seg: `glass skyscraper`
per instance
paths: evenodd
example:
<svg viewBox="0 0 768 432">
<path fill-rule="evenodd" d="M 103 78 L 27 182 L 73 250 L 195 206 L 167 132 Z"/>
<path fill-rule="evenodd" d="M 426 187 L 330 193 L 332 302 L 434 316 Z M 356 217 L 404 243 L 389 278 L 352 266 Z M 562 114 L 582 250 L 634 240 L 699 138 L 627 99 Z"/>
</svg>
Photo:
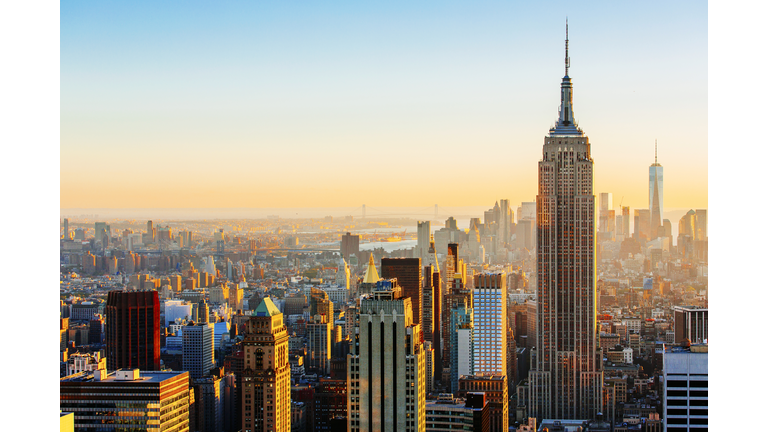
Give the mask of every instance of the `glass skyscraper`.
<svg viewBox="0 0 768 432">
<path fill-rule="evenodd" d="M 655 161 L 649 168 L 649 206 L 651 222 L 650 230 L 652 238 L 655 238 L 659 226 L 663 225 L 663 167 L 658 163 L 657 152 L 657 148 L 656 146 L 655 157 Z"/>
</svg>

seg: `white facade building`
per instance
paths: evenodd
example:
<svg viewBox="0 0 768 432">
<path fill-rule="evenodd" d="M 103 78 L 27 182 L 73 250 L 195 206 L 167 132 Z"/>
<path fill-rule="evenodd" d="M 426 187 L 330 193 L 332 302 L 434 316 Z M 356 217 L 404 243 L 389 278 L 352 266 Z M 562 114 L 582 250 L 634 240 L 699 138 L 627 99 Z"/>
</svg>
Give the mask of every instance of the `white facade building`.
<svg viewBox="0 0 768 432">
<path fill-rule="evenodd" d="M 708 345 L 692 345 L 689 350 L 678 347 L 666 348 L 663 357 L 663 387 L 664 415 L 663 413 L 665 432 L 707 430 L 708 426 Z"/>
<path fill-rule="evenodd" d="M 188 371 L 191 378 L 200 378 L 208 374 L 215 364 L 214 359 L 214 324 L 205 324 L 189 325 L 185 326 L 182 332 L 183 346 L 183 352 L 182 361 L 184 370 Z"/>
<path fill-rule="evenodd" d="M 507 306 L 506 275 L 504 271 L 494 273 L 483 273 L 475 275 L 473 297 L 474 327 L 473 331 L 474 343 L 474 353 L 473 357 L 474 369 L 473 375 L 507 375 L 507 331 L 506 326 Z"/>
</svg>

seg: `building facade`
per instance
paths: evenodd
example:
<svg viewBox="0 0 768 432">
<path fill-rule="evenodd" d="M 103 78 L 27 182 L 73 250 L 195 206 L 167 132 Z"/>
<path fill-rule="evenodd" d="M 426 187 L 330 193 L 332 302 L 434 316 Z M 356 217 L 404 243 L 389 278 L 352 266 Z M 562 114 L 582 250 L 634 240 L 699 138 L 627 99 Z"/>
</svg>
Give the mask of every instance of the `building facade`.
<svg viewBox="0 0 768 432">
<path fill-rule="evenodd" d="M 347 361 L 347 430 L 351 432 L 372 431 L 390 432 L 399 431 L 425 432 L 425 399 L 426 395 L 425 362 L 420 325 L 413 323 L 412 298 L 402 296 L 400 288 L 392 284 L 380 284 L 378 290 L 361 299 L 360 311 L 356 333 Z"/>
<path fill-rule="evenodd" d="M 652 238 L 655 238 L 659 227 L 663 225 L 663 167 L 658 163 L 657 150 L 656 146 L 655 155 L 655 161 L 649 168 L 649 199 L 650 221 L 650 229 L 652 234 Z"/>
<path fill-rule="evenodd" d="M 402 289 L 402 293 L 403 297 L 410 297 L 412 303 L 414 324 L 420 324 L 424 323 L 422 315 L 423 310 L 422 303 L 422 279 L 421 258 L 381 258 L 381 276 L 385 279 L 397 278 L 398 284 Z"/>
<path fill-rule="evenodd" d="M 507 375 L 507 307 L 506 272 L 498 273 L 483 273 L 475 275 L 472 300 L 474 316 L 473 341 L 473 375 Z"/>
<path fill-rule="evenodd" d="M 60 409 L 65 412 L 75 412 L 74 430 L 122 431 L 127 430 L 161 430 L 171 432 L 189 432 L 190 381 L 188 372 L 161 371 L 143 371 L 133 370 L 119 370 L 108 374 L 103 370 L 84 372 L 60 379 Z"/>
<path fill-rule="evenodd" d="M 562 80 L 559 119 L 546 138 L 539 167 L 539 192 L 537 196 L 537 301 L 536 362 L 530 374 L 529 415 L 542 419 L 593 419 L 602 409 L 602 358 L 599 350 L 596 318 L 595 251 L 595 197 L 593 193 L 593 161 L 591 157 L 589 140 L 574 120 L 572 100 L 572 84 L 569 75 L 568 41 L 566 28 L 566 48 L 565 75 Z"/>
<path fill-rule="evenodd" d="M 288 333 L 283 321 L 283 316 L 268 296 L 261 301 L 247 323 L 246 334 L 243 344 L 245 353 L 244 369 L 242 374 L 241 411 L 243 432 L 263 432 L 268 431 L 287 432 L 291 431 L 290 367 L 288 356 Z"/>
<path fill-rule="evenodd" d="M 155 371 L 160 370 L 160 312 L 159 297 L 157 291 L 141 291 L 137 292 L 117 291 L 109 291 L 105 311 L 106 317 L 105 330 L 107 370 L 115 370 L 123 368 L 138 369 L 145 371 Z"/>
<path fill-rule="evenodd" d="M 181 329 L 182 337 L 182 362 L 184 370 L 188 371 L 192 379 L 197 379 L 206 376 L 215 365 L 214 354 L 214 324 L 204 323 L 195 324 L 191 322 Z"/>
<path fill-rule="evenodd" d="M 708 346 L 703 345 L 693 345 L 688 349 L 674 347 L 665 349 L 663 361 L 663 382 L 664 430 L 669 432 L 707 430 L 708 426 Z"/>
</svg>

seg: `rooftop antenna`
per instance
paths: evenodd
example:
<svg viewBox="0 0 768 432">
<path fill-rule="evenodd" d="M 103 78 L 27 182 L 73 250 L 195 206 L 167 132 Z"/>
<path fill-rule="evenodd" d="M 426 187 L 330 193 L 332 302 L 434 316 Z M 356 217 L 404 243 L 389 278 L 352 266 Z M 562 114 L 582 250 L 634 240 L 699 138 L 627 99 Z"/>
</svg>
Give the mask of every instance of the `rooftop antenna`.
<svg viewBox="0 0 768 432">
<path fill-rule="evenodd" d="M 657 151 L 657 139 L 655 139 L 655 164 L 658 164 Z"/>
<path fill-rule="evenodd" d="M 569 43 L 568 34 L 568 20 L 566 16 L 566 30 L 565 51 L 565 76 L 568 76 L 568 70 L 570 66 L 570 60 L 568 54 L 568 41 Z"/>
</svg>

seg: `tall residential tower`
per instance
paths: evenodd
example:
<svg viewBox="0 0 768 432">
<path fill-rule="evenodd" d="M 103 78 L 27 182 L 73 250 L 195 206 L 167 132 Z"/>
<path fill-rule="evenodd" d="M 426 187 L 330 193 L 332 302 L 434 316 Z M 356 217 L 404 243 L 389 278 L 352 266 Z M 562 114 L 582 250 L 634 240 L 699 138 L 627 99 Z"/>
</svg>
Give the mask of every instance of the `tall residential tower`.
<svg viewBox="0 0 768 432">
<path fill-rule="evenodd" d="M 595 239 L 595 197 L 593 193 L 593 165 L 588 138 L 575 122 L 572 105 L 572 86 L 568 71 L 569 65 L 567 29 L 566 25 L 565 75 L 561 84 L 561 103 L 558 121 L 545 138 L 542 159 L 539 163 L 539 190 L 536 203 L 537 213 L 537 303 L 536 361 L 530 374 L 530 415 L 542 419 L 593 419 L 602 409 L 602 365 L 596 330 Z"/>
</svg>

